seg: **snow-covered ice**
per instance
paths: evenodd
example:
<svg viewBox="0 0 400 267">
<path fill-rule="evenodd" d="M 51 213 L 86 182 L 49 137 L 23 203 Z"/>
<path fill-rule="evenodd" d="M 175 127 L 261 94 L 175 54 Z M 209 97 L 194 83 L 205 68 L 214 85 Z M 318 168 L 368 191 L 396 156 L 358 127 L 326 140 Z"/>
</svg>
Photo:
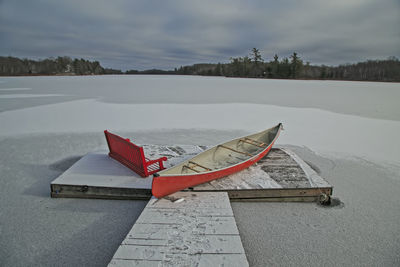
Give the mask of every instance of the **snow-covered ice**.
<svg viewBox="0 0 400 267">
<path fill-rule="evenodd" d="M 0 265 L 78 265 L 93 266 L 106 265 L 144 207 L 146 202 L 93 200 L 49 199 L 49 183 L 89 151 L 107 148 L 102 131 L 106 129 L 125 135 L 141 143 L 212 145 L 237 136 L 261 130 L 282 122 L 285 128 L 278 140 L 278 144 L 288 146 L 293 150 L 334 187 L 334 196 L 344 203 L 331 209 L 303 203 L 231 203 L 249 263 L 254 266 L 281 265 L 293 264 L 307 266 L 333 265 L 399 266 L 400 232 L 400 210 L 398 189 L 400 185 L 400 143 L 397 136 L 400 131 L 400 83 L 392 83 L 242 79 L 230 79 L 218 77 L 165 76 L 120 76 L 48 77 L 0 77 Z"/>
<path fill-rule="evenodd" d="M 32 90 L 32 88 L 0 88 L 0 91 L 25 91 Z M 3 81 L 1 82 L 0 83 L 4 83 Z"/>
<path fill-rule="evenodd" d="M 65 133 L 80 133 L 101 132 L 106 129 L 118 132 L 147 131 L 165 129 L 194 129 L 241 130 L 249 133 L 263 130 L 282 122 L 285 129 L 278 141 L 279 144 L 289 144 L 308 147 L 320 153 L 344 153 L 349 156 L 355 156 L 371 160 L 375 160 L 400 163 L 400 143 L 397 139 L 400 128 L 400 121 L 366 118 L 353 115 L 340 114 L 314 108 L 296 108 L 267 105 L 241 103 L 215 104 L 116 104 L 103 102 L 93 99 L 88 99 L 55 104 L 45 105 L 0 113 L 1 136 L 12 136 L 32 134 Z"/>
<path fill-rule="evenodd" d="M 44 97 L 62 96 L 64 96 L 65 95 L 55 94 L 2 94 L 1 93 L 0 98 L 10 98 L 8 99 L 17 98 L 27 98 Z"/>
</svg>

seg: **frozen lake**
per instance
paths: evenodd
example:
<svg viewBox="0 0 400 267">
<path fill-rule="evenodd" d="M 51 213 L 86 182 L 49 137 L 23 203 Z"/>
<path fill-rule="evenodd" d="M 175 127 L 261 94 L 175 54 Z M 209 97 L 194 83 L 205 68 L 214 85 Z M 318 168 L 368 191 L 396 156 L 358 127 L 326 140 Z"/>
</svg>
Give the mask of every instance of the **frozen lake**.
<svg viewBox="0 0 400 267">
<path fill-rule="evenodd" d="M 77 77 L 0 77 L 0 266 L 11 266 L 75 266 L 103 266 L 107 264 L 145 205 L 145 201 L 118 201 L 50 198 L 50 183 L 83 155 L 91 151 L 107 148 L 102 130 L 108 129 L 141 143 L 170 144 L 195 144 L 212 145 L 238 136 L 268 128 L 282 121 L 285 129 L 278 140 L 278 144 L 288 145 L 334 187 L 334 195 L 343 203 L 337 207 L 325 208 L 310 203 L 231 203 L 249 263 L 253 266 L 282 265 L 318 266 L 322 265 L 399 266 L 400 234 L 400 210 L 398 189 L 400 185 L 400 143 L 397 136 L 400 131 L 400 83 L 272 80 L 184 76 L 84 76 Z"/>
<path fill-rule="evenodd" d="M 0 137 L 33 134 L 66 133 L 100 133 L 105 129 L 118 132 L 131 133 L 139 131 L 194 130 L 225 130 L 249 133 L 261 130 L 282 122 L 286 130 L 278 141 L 279 143 L 306 146 L 320 153 L 340 153 L 367 159 L 398 163 L 400 159 L 400 144 L 397 140 L 397 136 L 400 131 L 400 108 L 398 104 L 400 97 L 400 85 L 395 83 L 348 82 L 336 81 L 304 81 L 224 78 L 218 77 L 176 76 L 83 76 L 81 77 L 32 77 L 0 78 L 0 122 Z M 222 140 L 217 136 L 210 135 L 207 145 Z M 165 142 L 175 142 L 166 138 Z"/>
<path fill-rule="evenodd" d="M 18 101 L 4 100 L 0 98 L 0 111 L 11 110 L 53 103 L 57 103 L 80 99 L 95 99 L 104 103 L 153 104 L 208 104 L 239 103 L 273 105 L 289 107 L 314 108 L 330 111 L 337 113 L 400 121 L 400 110 L 397 105 L 400 97 L 399 83 L 354 82 L 340 81 L 310 81 L 288 80 L 247 79 L 233 78 L 186 76 L 139 76 L 119 75 L 117 76 L 39 77 L 0 77 L 0 95 L 7 95 L 14 94 L 16 99 L 20 95 L 35 95 L 41 99 Z"/>
</svg>

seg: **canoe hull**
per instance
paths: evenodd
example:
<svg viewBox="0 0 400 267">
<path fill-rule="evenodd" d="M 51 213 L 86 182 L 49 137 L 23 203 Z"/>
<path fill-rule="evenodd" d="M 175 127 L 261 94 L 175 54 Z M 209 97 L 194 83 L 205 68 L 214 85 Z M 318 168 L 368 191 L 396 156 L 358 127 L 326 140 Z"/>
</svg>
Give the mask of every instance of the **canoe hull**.
<svg viewBox="0 0 400 267">
<path fill-rule="evenodd" d="M 154 197 L 160 198 L 181 190 L 224 177 L 242 170 L 249 167 L 255 163 L 268 154 L 272 146 L 272 143 L 265 151 L 255 158 L 234 166 L 230 168 L 208 173 L 199 174 L 187 176 L 162 176 L 153 178 L 152 189 L 152 193 Z"/>
<path fill-rule="evenodd" d="M 185 175 L 173 175 L 163 176 L 162 174 L 159 176 L 155 175 L 153 179 L 152 186 L 152 193 L 154 197 L 160 198 L 178 191 L 191 187 L 204 183 L 233 174 L 251 166 L 252 165 L 268 154 L 274 143 L 279 134 L 280 128 L 279 124 L 279 129 L 273 141 L 260 153 L 238 164 L 229 167 L 214 171 L 195 174 Z"/>
</svg>

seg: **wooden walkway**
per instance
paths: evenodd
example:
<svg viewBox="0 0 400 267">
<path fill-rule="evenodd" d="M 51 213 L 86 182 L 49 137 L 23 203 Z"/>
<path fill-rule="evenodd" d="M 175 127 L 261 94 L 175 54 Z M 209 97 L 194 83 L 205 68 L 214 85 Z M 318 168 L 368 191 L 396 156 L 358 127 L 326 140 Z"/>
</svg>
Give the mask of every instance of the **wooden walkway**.
<svg viewBox="0 0 400 267">
<path fill-rule="evenodd" d="M 214 266 L 248 266 L 248 264 L 235 221 L 227 193 L 221 192 L 178 192 L 165 198 L 157 200 L 153 198 L 149 202 L 129 233 L 116 252 L 109 266 L 203 266 L 207 267 Z"/>
</svg>

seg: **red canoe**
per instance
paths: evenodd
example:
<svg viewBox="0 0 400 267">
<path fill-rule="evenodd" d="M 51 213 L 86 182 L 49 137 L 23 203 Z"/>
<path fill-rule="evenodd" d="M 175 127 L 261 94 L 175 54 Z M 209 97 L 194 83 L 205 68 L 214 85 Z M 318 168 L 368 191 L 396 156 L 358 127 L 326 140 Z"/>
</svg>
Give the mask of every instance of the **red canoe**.
<svg viewBox="0 0 400 267">
<path fill-rule="evenodd" d="M 161 171 L 154 175 L 152 186 L 152 192 L 153 196 L 160 198 L 178 191 L 220 178 L 235 173 L 252 165 L 268 154 L 271 148 L 278 137 L 282 126 L 281 122 L 274 127 L 255 134 L 233 140 L 216 146 L 195 156 L 191 159 L 183 162 L 171 168 Z"/>
</svg>

